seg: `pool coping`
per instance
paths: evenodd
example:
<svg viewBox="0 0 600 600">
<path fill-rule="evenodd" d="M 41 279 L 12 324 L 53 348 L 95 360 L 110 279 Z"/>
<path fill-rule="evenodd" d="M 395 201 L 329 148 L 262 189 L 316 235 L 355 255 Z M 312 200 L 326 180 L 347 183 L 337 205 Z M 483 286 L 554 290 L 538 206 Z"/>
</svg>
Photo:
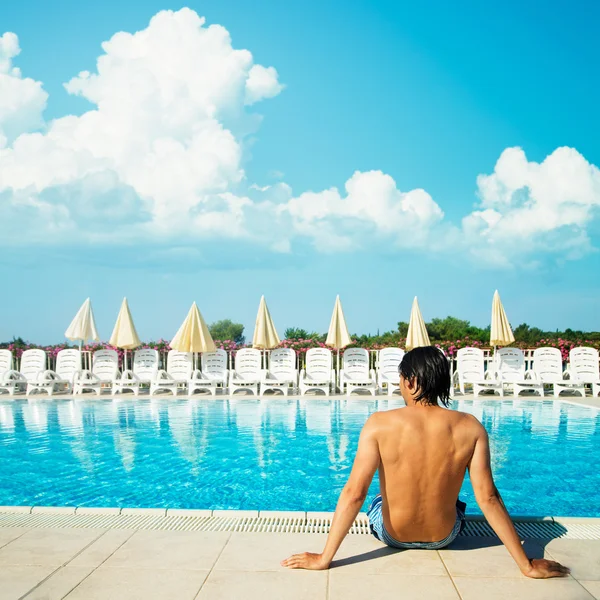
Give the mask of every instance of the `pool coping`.
<svg viewBox="0 0 600 600">
<path fill-rule="evenodd" d="M 102 515 L 139 515 L 171 517 L 252 519 L 261 518 L 302 519 L 331 519 L 335 513 L 328 511 L 294 511 L 260 510 L 220 509 L 190 509 L 149 507 L 145 508 L 129 507 L 100 507 L 40 506 L 17 506 L 0 506 L 0 513 L 29 514 Z M 511 515 L 511 520 L 524 523 L 533 522 L 580 523 L 600 525 L 600 517 L 570 516 L 545 516 Z M 466 514 L 466 520 L 472 522 L 486 522 L 484 515 L 472 515 Z M 367 518 L 367 514 L 361 511 L 357 518 Z"/>
</svg>

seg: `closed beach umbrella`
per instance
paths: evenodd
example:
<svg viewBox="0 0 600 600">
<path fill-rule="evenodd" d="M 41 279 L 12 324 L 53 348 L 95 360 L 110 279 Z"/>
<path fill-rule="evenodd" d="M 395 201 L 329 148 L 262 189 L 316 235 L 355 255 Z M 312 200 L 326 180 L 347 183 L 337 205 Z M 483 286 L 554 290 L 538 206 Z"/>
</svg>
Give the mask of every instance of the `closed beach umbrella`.
<svg viewBox="0 0 600 600">
<path fill-rule="evenodd" d="M 339 351 L 341 349 L 352 343 L 352 341 L 346 325 L 345 319 L 339 295 L 337 295 L 335 304 L 332 316 L 326 341 L 326 345 L 330 346 Z"/>
<path fill-rule="evenodd" d="M 186 318 L 170 343 L 171 348 L 183 352 L 190 352 L 194 353 L 203 352 L 212 352 L 216 351 L 216 347 L 208 328 L 194 301 Z"/>
<path fill-rule="evenodd" d="M 505 346 L 513 343 L 515 339 L 499 295 L 498 290 L 496 290 L 493 297 L 491 321 L 490 345 L 494 347 L 499 346 Z"/>
<path fill-rule="evenodd" d="M 111 346 L 125 350 L 124 365 L 125 369 L 127 366 L 127 350 L 139 347 L 141 343 L 136 330 L 126 298 L 124 298 L 111 336 L 109 342 Z"/>
<path fill-rule="evenodd" d="M 352 343 L 351 337 L 348 331 L 341 303 L 339 295 L 337 295 L 326 341 L 326 345 L 330 346 L 337 350 L 337 370 L 339 375 L 339 350 Z"/>
<path fill-rule="evenodd" d="M 260 302 L 255 324 L 255 327 L 252 344 L 254 348 L 261 349 L 271 349 L 276 347 L 280 344 L 280 340 L 276 330 L 266 303 L 264 296 L 262 296 Z"/>
<path fill-rule="evenodd" d="M 65 337 L 72 341 L 79 342 L 80 350 L 83 344 L 89 341 L 99 341 L 99 336 L 97 331 L 91 303 L 90 298 L 87 298 L 78 311 L 65 333 Z"/>
<path fill-rule="evenodd" d="M 405 346 L 408 351 L 418 347 L 430 346 L 431 345 L 424 321 L 421 314 L 418 302 L 416 295 L 415 297 L 412 306 L 408 330 L 406 342 Z"/>
</svg>

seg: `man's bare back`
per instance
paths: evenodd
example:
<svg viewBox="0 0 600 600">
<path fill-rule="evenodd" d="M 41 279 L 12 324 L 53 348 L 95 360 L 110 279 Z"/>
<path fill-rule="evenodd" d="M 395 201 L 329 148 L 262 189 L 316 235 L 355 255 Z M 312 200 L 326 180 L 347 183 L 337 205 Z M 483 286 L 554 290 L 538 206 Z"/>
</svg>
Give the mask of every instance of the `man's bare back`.
<svg viewBox="0 0 600 600">
<path fill-rule="evenodd" d="M 371 426 L 379 448 L 380 460 L 379 470 L 380 488 L 383 499 L 382 510 L 386 529 L 395 539 L 405 542 L 428 542 L 441 540 L 448 536 L 456 522 L 456 501 L 469 463 L 473 454 L 477 437 L 482 427 L 478 421 L 470 415 L 436 406 L 410 407 L 373 414 Z"/>
<path fill-rule="evenodd" d="M 493 480 L 487 432 L 474 416 L 438 406 L 438 400 L 448 407 L 450 392 L 450 374 L 446 358 L 436 348 L 415 348 L 405 355 L 400 365 L 399 385 L 407 407 L 371 415 L 362 430 L 351 474 L 340 496 L 323 553 L 300 553 L 281 562 L 288 568 L 327 569 L 363 505 L 375 472 L 379 470 L 382 503 L 377 497 L 368 513 L 371 529 L 376 538 L 394 548 L 421 547 L 440 548 L 452 543 L 459 531 L 460 522 L 454 505 L 468 468 L 475 498 L 485 517 L 525 576 L 536 578 L 565 577 L 570 570 L 554 561 L 528 558 Z"/>
</svg>

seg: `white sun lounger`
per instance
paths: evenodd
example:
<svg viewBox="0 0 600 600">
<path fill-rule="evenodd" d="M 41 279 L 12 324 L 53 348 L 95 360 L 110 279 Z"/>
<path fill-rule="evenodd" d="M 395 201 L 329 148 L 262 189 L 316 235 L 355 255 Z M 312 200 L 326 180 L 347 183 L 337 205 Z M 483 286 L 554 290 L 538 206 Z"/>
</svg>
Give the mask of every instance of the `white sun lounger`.
<svg viewBox="0 0 600 600">
<path fill-rule="evenodd" d="M 139 394 L 141 384 L 150 384 L 157 377 L 159 362 L 159 354 L 157 350 L 151 349 L 143 349 L 135 351 L 132 370 L 125 370 L 118 379 L 114 382 L 114 394 L 123 393 L 126 391 L 132 391 L 137 397 Z"/>
<path fill-rule="evenodd" d="M 470 347 L 458 349 L 457 356 L 457 368 L 454 374 L 455 385 L 458 384 L 460 392 L 464 395 L 466 385 L 472 385 L 474 396 L 477 397 L 481 391 L 492 390 L 499 393 L 502 398 L 503 394 L 503 385 L 494 370 L 485 370 L 484 361 L 484 354 L 481 349 Z"/>
<path fill-rule="evenodd" d="M 548 347 L 543 347 L 534 350 L 533 357 L 532 377 L 543 384 L 552 386 L 552 394 L 556 397 L 563 391 L 575 391 L 585 397 L 585 385 L 577 380 L 570 380 L 565 378 L 569 375 L 563 369 L 562 354 L 558 348 Z"/>
<path fill-rule="evenodd" d="M 201 368 L 194 371 L 191 378 L 188 383 L 189 394 L 192 395 L 197 391 L 208 391 L 215 397 L 218 389 L 225 390 L 228 385 L 229 374 L 228 365 L 228 356 L 226 351 L 222 349 L 217 349 L 216 351 L 202 353 L 201 358 Z"/>
<path fill-rule="evenodd" d="M 24 377 L 17 371 L 13 369 L 13 355 L 11 351 L 7 349 L 2 349 L 0 352 L 0 392 L 4 392 L 13 395 L 17 392 L 25 392 L 27 383 Z"/>
<path fill-rule="evenodd" d="M 525 370 L 525 358 L 522 350 L 515 348 L 503 348 L 496 351 L 494 362 L 495 370 L 504 387 L 505 385 L 512 386 L 514 396 L 518 398 L 520 391 L 532 391 L 536 392 L 542 397 L 544 396 L 543 383 L 533 378 L 531 372 Z"/>
<path fill-rule="evenodd" d="M 242 348 L 236 352 L 234 364 L 235 368 L 230 372 L 229 386 L 232 395 L 239 390 L 244 389 L 252 391 L 256 395 L 258 395 L 258 388 L 262 378 L 262 370 L 261 363 L 262 359 L 260 350 L 249 348 Z"/>
<path fill-rule="evenodd" d="M 333 368 L 332 355 L 331 351 L 327 348 L 312 348 L 307 351 L 306 356 L 305 369 L 300 370 L 299 387 L 301 395 L 305 395 L 309 391 L 321 391 L 328 397 L 332 389 L 335 385 L 335 372 Z"/>
<path fill-rule="evenodd" d="M 94 352 L 92 360 L 92 370 L 83 370 L 75 375 L 73 390 L 75 395 L 82 394 L 86 390 L 96 392 L 97 396 L 101 395 L 102 386 L 112 388 L 116 379 L 120 376 L 117 351 L 110 349 L 102 349 Z"/>
<path fill-rule="evenodd" d="M 190 352 L 180 352 L 176 350 L 169 350 L 167 357 L 167 370 L 158 370 L 156 378 L 151 381 L 150 388 L 150 396 L 162 390 L 170 392 L 176 396 L 180 388 L 186 389 L 193 372 L 193 354 Z"/>
<path fill-rule="evenodd" d="M 369 351 L 363 348 L 352 348 L 346 350 L 343 354 L 343 367 L 340 371 L 340 389 L 343 394 L 345 389 L 348 396 L 354 391 L 361 389 L 366 390 L 374 396 L 377 388 L 376 377 L 374 369 L 369 369 Z"/>
<path fill-rule="evenodd" d="M 20 362 L 19 374 L 22 381 L 26 382 L 26 393 L 29 395 L 34 389 L 31 384 L 42 379 L 47 368 L 47 355 L 45 351 L 40 349 L 31 349 L 23 352 Z"/>
<path fill-rule="evenodd" d="M 46 392 L 50 395 L 59 392 L 63 392 L 70 393 L 73 389 L 73 385 L 76 374 L 81 371 L 82 363 L 81 351 L 74 349 L 65 349 L 58 352 L 56 360 L 56 366 L 55 370 L 46 370 L 34 381 L 28 381 L 27 388 L 27 394 L 34 392 Z"/>
<path fill-rule="evenodd" d="M 392 395 L 394 391 L 399 390 L 399 366 L 405 354 L 403 349 L 391 347 L 389 348 L 384 348 L 379 351 L 377 363 L 377 381 L 378 387 L 381 393 L 386 389 L 388 395 Z"/>
<path fill-rule="evenodd" d="M 572 349 L 569 354 L 569 364 L 567 372 L 571 381 L 576 381 L 586 385 L 590 385 L 592 389 L 592 395 L 595 397 L 600 394 L 600 367 L 598 350 L 590 347 L 578 347 Z"/>
<path fill-rule="evenodd" d="M 296 367 L 296 354 L 294 350 L 290 348 L 278 348 L 270 351 L 268 362 L 268 369 L 263 374 L 260 386 L 260 394 L 262 395 L 268 390 L 277 391 L 281 391 L 284 396 L 287 396 L 290 390 L 294 391 L 298 385 L 298 371 Z"/>
</svg>

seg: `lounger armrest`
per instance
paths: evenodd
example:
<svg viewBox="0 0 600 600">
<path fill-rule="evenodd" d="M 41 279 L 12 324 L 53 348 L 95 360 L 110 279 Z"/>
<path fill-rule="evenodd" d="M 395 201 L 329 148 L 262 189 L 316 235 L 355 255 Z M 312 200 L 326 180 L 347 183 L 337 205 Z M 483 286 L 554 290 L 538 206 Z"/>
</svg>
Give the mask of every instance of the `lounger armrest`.
<svg viewBox="0 0 600 600">
<path fill-rule="evenodd" d="M 120 377 L 121 382 L 122 381 L 140 381 L 139 377 L 132 371 L 132 370 L 128 369 L 123 371 Z"/>
<path fill-rule="evenodd" d="M 538 380 L 537 375 L 534 370 L 529 369 L 527 371 L 526 369 L 524 376 L 524 380 L 536 381 Z"/>
<path fill-rule="evenodd" d="M 25 382 L 26 378 L 19 372 L 11 369 L 11 370 L 6 371 L 2 377 L 6 380 L 16 380 Z"/>
<path fill-rule="evenodd" d="M 195 369 L 192 373 L 191 378 L 192 381 L 202 379 L 202 374 L 200 370 L 199 369 Z"/>
<path fill-rule="evenodd" d="M 163 369 L 159 369 L 161 370 L 158 370 L 154 378 L 154 382 L 155 381 L 167 380 L 174 381 L 174 379 L 168 372 Z"/>
<path fill-rule="evenodd" d="M 331 369 L 330 374 L 330 380 L 331 384 L 335 385 L 336 383 L 336 374 L 335 369 Z"/>
<path fill-rule="evenodd" d="M 299 382 L 304 382 L 306 378 L 306 373 L 305 369 L 302 369 L 299 374 Z"/>
<path fill-rule="evenodd" d="M 57 380 L 61 379 L 57 373 L 55 371 L 48 369 L 41 373 L 41 374 L 42 375 L 38 374 L 38 381 Z"/>
<path fill-rule="evenodd" d="M 370 369 L 369 374 L 370 372 L 370 379 L 375 382 L 376 380 L 376 373 L 374 369 Z"/>
<path fill-rule="evenodd" d="M 574 382 L 578 379 L 577 378 L 576 376 L 572 376 L 570 368 L 568 368 L 563 371 L 563 380 L 570 380 Z"/>
</svg>

